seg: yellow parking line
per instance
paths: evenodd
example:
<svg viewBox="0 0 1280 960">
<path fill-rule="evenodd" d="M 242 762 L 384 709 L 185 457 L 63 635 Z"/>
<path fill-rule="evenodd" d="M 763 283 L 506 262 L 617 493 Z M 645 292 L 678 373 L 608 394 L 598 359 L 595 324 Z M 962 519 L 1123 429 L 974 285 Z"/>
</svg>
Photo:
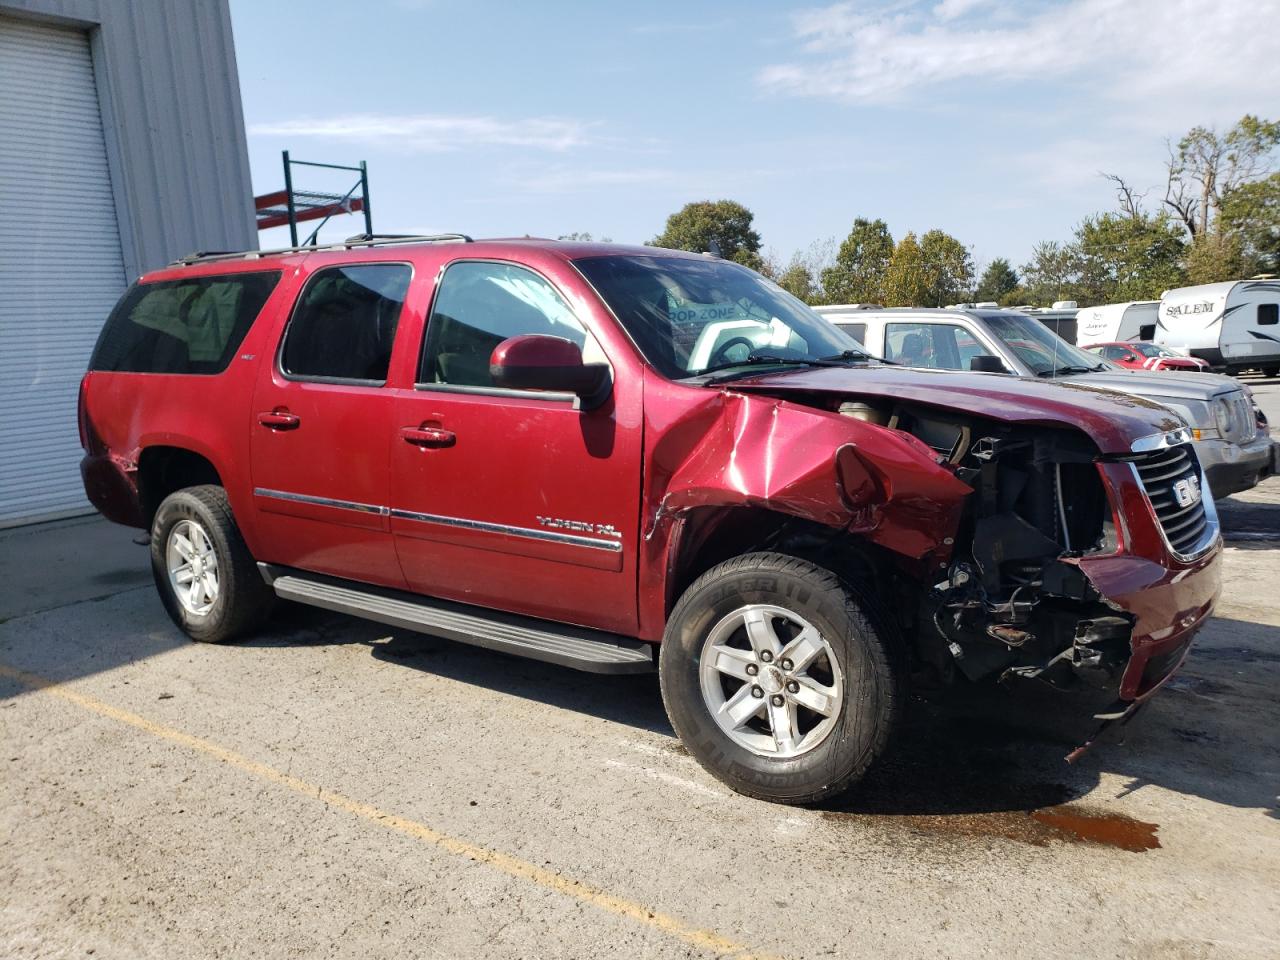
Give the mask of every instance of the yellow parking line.
<svg viewBox="0 0 1280 960">
<path fill-rule="evenodd" d="M 508 854 L 466 841 L 423 824 L 308 782 L 241 755 L 208 740 L 197 737 L 95 699 L 59 683 L 0 663 L 0 677 L 11 679 L 31 689 L 40 690 L 99 715 L 123 723 L 167 741 L 213 757 L 236 768 L 386 828 L 414 838 L 459 857 L 484 863 L 510 876 L 523 879 L 612 913 L 647 925 L 700 949 L 745 960 L 763 955 L 752 953 L 749 947 L 714 932 L 694 927 L 679 919 Z"/>
</svg>

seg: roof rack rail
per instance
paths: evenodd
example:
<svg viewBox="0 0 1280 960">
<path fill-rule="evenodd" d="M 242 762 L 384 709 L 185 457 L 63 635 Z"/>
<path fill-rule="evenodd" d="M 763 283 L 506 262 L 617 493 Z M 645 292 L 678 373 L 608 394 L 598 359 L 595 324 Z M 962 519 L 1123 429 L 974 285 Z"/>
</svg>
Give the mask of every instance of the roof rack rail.
<svg viewBox="0 0 1280 960">
<path fill-rule="evenodd" d="M 388 242 L 443 241 L 474 242 L 473 238 L 467 235 L 459 233 L 449 233 L 430 235 L 396 234 L 379 234 L 361 233 L 350 236 L 343 241 L 344 245 L 373 244 Z"/>
<path fill-rule="evenodd" d="M 340 242 L 316 245 L 306 245 L 260 250 L 232 252 L 216 251 L 199 251 L 174 260 L 169 266 L 185 266 L 200 262 L 235 259 L 259 259 L 263 257 L 291 253 L 305 253 L 399 244 L 422 243 L 475 242 L 470 236 L 459 233 L 445 233 L 436 235 L 358 234 Z"/>
</svg>

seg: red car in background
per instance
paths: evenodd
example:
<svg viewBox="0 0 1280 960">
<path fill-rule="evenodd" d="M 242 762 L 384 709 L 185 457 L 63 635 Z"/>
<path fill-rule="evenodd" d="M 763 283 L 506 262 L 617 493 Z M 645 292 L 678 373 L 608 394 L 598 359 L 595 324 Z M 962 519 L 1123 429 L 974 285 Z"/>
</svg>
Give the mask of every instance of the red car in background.
<svg viewBox="0 0 1280 960">
<path fill-rule="evenodd" d="M 1089 345 L 1083 348 L 1123 367 L 1132 369 L 1163 370 L 1207 371 L 1211 368 L 1207 361 L 1197 358 L 1178 355 L 1164 347 L 1148 342 L 1112 342 Z"/>
</svg>

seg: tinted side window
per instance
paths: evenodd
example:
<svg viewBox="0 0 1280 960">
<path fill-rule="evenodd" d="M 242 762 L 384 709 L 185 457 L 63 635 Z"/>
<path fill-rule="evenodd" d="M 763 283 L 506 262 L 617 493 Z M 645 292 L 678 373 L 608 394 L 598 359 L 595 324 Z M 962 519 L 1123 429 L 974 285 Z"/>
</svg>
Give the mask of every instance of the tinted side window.
<svg viewBox="0 0 1280 960">
<path fill-rule="evenodd" d="M 846 323 L 842 322 L 838 324 L 845 333 L 857 340 L 859 344 L 865 344 L 867 323 Z"/>
<path fill-rule="evenodd" d="M 428 323 L 418 382 L 484 387 L 493 386 L 488 363 L 495 347 L 512 336 L 536 334 L 555 336 L 576 343 L 590 362 L 594 345 L 563 299 L 546 280 L 529 270 L 510 264 L 477 261 L 454 263 L 443 274 Z"/>
<path fill-rule="evenodd" d="M 1274 325 L 1280 322 L 1280 304 L 1272 303 L 1258 304 L 1258 325 Z"/>
<path fill-rule="evenodd" d="M 282 275 L 277 271 L 201 277 L 134 285 L 128 290 L 112 312 L 101 333 L 89 364 L 89 370 L 102 371 L 180 374 L 217 374 L 225 369 Z"/>
<path fill-rule="evenodd" d="M 973 358 L 980 355 L 990 355 L 991 351 L 986 347 L 968 330 L 956 327 L 955 332 L 955 345 L 957 349 L 960 369 L 969 370 Z"/>
<path fill-rule="evenodd" d="M 281 369 L 291 377 L 382 383 L 386 378 L 396 329 L 411 276 L 411 267 L 404 264 L 362 264 L 329 268 L 317 272 L 309 280 L 295 308 L 281 354 Z"/>
<path fill-rule="evenodd" d="M 885 342 L 885 357 L 907 366 L 937 369 L 959 370 L 963 367 L 956 335 L 963 335 L 965 345 L 971 355 L 977 345 L 971 336 L 957 326 L 946 324 L 920 323 L 892 323 L 886 325 Z"/>
</svg>

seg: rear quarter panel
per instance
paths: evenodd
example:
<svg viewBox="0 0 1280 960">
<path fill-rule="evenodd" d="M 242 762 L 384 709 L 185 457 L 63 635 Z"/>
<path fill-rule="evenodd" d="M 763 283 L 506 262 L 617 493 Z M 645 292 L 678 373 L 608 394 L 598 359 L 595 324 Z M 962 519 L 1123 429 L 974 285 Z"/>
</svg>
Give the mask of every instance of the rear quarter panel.
<svg viewBox="0 0 1280 960">
<path fill-rule="evenodd" d="M 249 452 L 251 405 L 255 382 L 264 362 L 269 364 L 273 347 L 296 290 L 296 271 L 288 267 L 225 371 L 212 375 L 182 375 L 96 371 L 87 373 L 84 384 L 84 414 L 94 435 L 114 461 L 135 481 L 139 460 L 146 449 L 163 445 L 196 452 L 212 463 L 223 483 L 237 521 L 251 550 L 257 547 L 252 520 Z M 236 267 L 223 266 L 211 273 L 237 273 Z M 254 260 L 244 267 L 261 271 L 264 265 Z M 162 273 L 145 279 L 169 279 Z"/>
</svg>

